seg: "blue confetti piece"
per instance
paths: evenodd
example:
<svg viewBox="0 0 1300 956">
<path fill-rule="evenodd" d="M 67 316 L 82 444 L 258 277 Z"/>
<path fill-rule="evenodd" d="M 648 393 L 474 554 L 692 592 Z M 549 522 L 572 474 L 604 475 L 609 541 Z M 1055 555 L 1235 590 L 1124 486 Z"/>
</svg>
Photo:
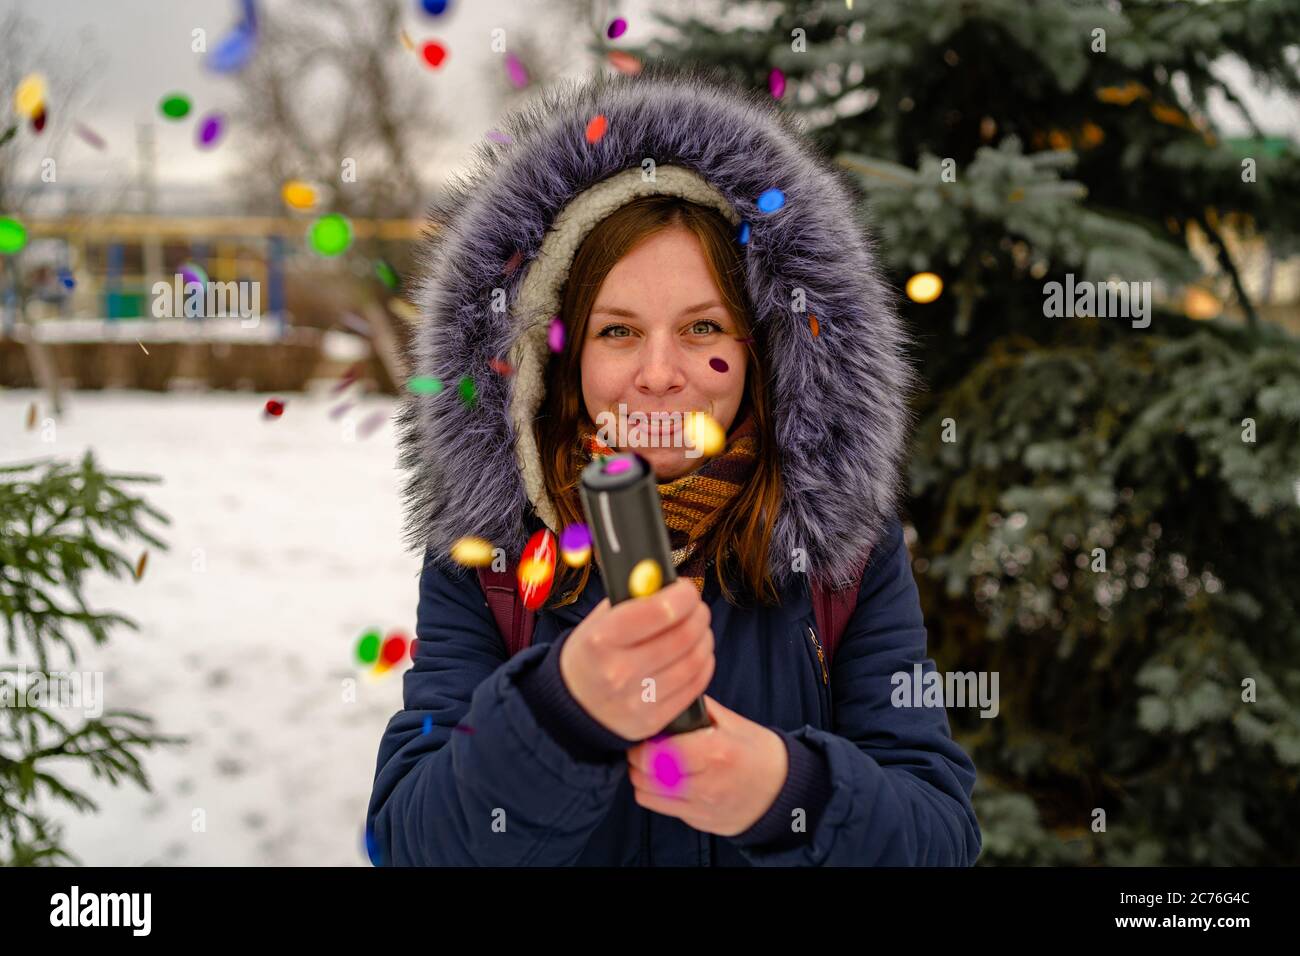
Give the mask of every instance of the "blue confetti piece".
<svg viewBox="0 0 1300 956">
<path fill-rule="evenodd" d="M 751 228 L 750 224 L 746 221 L 741 224 L 738 235 L 738 241 L 743 245 L 747 244 L 750 238 Z"/>
<path fill-rule="evenodd" d="M 75 279 L 71 271 L 66 267 L 60 269 L 58 275 L 61 282 L 65 288 L 70 290 L 75 287 Z"/>
<path fill-rule="evenodd" d="M 427 734 L 431 732 L 433 724 L 432 715 L 426 715 L 423 720 L 423 733 Z"/>
<path fill-rule="evenodd" d="M 775 187 L 766 191 L 760 195 L 757 201 L 757 205 L 760 210 L 765 213 L 772 213 L 782 208 L 785 202 L 785 196 L 783 192 Z"/>
<path fill-rule="evenodd" d="M 446 11 L 448 4 L 448 0 L 421 0 L 421 5 L 425 13 L 431 16 L 437 16 L 441 15 Z"/>
<path fill-rule="evenodd" d="M 206 65 L 215 72 L 224 73 L 234 73 L 242 69 L 252 57 L 256 46 L 257 36 L 254 26 L 247 22 L 241 22 L 226 35 L 209 55 Z"/>
<path fill-rule="evenodd" d="M 376 867 L 380 866 L 380 861 L 377 843 L 373 832 L 368 825 L 365 832 L 365 844 L 367 855 L 372 865 Z"/>
</svg>

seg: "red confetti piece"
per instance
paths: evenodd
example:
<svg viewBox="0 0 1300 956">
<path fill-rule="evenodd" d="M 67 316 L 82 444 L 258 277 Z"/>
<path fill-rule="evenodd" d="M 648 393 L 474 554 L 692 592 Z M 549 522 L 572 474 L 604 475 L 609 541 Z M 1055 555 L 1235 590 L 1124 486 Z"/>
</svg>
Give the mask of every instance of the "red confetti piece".
<svg viewBox="0 0 1300 956">
<path fill-rule="evenodd" d="M 265 415 L 272 417 L 277 417 L 281 416 L 284 410 L 284 403 L 278 400 L 272 399 L 268 399 L 265 405 Z"/>
<path fill-rule="evenodd" d="M 603 114 L 597 114 L 587 125 L 585 133 L 587 142 L 593 144 L 600 140 L 606 133 L 608 124 L 607 119 Z"/>
<path fill-rule="evenodd" d="M 522 251 L 516 251 L 505 264 L 503 268 L 504 274 L 511 275 L 519 266 L 523 260 L 523 255 Z"/>
<path fill-rule="evenodd" d="M 432 40 L 424 43 L 421 48 L 421 55 L 425 62 L 432 68 L 439 68 L 447 57 L 447 50 L 440 42 Z"/>
<path fill-rule="evenodd" d="M 526 545 L 517 570 L 519 589 L 527 609 L 535 610 L 543 604 L 550 593 L 556 561 L 556 547 L 553 534 L 544 527 L 533 534 Z"/>
<path fill-rule="evenodd" d="M 489 361 L 489 365 L 492 370 L 503 376 L 508 376 L 513 374 L 515 370 L 509 363 L 499 359 L 494 358 Z"/>
<path fill-rule="evenodd" d="M 398 632 L 388 636 L 381 647 L 380 658 L 386 665 L 390 666 L 399 662 L 408 655 L 408 642 L 406 637 Z"/>
<path fill-rule="evenodd" d="M 47 120 L 47 113 L 43 104 L 38 109 L 32 116 L 32 123 L 34 131 L 39 134 L 45 127 Z"/>
<path fill-rule="evenodd" d="M 755 342 L 755 339 L 752 337 L 739 337 L 735 339 L 738 343 L 745 344 L 751 344 Z"/>
</svg>

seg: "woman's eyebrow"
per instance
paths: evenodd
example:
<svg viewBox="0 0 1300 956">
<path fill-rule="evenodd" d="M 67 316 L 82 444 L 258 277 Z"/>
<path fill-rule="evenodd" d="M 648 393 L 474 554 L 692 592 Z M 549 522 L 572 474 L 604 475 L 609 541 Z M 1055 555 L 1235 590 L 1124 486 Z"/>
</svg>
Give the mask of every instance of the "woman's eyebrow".
<svg viewBox="0 0 1300 956">
<path fill-rule="evenodd" d="M 634 318 L 638 317 L 637 313 L 631 310 L 613 306 L 600 306 L 592 308 L 592 314 L 604 314 Z M 679 315 L 683 316 L 704 311 L 713 308 L 722 308 L 722 303 L 715 301 L 710 301 L 691 306 L 683 310 Z"/>
</svg>

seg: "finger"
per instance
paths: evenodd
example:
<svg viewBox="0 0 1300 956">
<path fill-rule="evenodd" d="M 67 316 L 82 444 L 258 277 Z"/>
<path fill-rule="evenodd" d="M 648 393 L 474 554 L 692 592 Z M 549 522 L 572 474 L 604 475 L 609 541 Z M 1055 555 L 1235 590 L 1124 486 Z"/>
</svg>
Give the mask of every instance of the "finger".
<svg viewBox="0 0 1300 956">
<path fill-rule="evenodd" d="M 648 773 L 636 767 L 628 766 L 629 778 L 635 789 L 670 798 L 681 800 L 690 798 L 687 792 L 688 777 L 658 779 L 653 773 Z"/>
<path fill-rule="evenodd" d="M 660 781 L 671 781 L 676 778 L 695 775 L 707 769 L 708 761 L 703 751 L 701 735 L 707 728 L 671 736 L 661 741 L 646 741 L 629 750 L 627 755 L 629 764 L 636 767 L 639 771 Z"/>
<path fill-rule="evenodd" d="M 614 606 L 604 620 L 602 630 L 607 630 L 612 644 L 633 646 L 651 638 L 685 620 L 696 605 L 703 602 L 693 583 L 688 578 L 679 578 L 674 583 L 647 597 L 630 599 Z"/>
<path fill-rule="evenodd" d="M 656 705 L 665 713 L 669 713 L 673 716 L 682 713 L 711 682 L 716 666 L 716 659 L 708 645 L 701 645 L 654 679 L 656 683 Z"/>
<path fill-rule="evenodd" d="M 635 646 L 636 665 L 645 676 L 654 677 L 658 680 L 671 667 L 693 652 L 699 655 L 712 654 L 713 636 L 709 624 L 711 613 L 707 605 L 701 603 L 685 620 L 647 641 Z"/>
</svg>

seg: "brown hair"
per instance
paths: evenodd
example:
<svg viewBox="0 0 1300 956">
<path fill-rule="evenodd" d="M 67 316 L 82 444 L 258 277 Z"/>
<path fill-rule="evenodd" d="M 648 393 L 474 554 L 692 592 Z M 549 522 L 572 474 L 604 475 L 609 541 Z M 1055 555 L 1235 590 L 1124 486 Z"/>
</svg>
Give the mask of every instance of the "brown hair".
<svg viewBox="0 0 1300 956">
<path fill-rule="evenodd" d="M 589 462 L 579 440 L 579 425 L 584 420 L 594 426 L 582 400 L 580 359 L 591 310 L 603 282 L 616 263 L 641 241 L 666 228 L 682 225 L 697 237 L 724 304 L 745 339 L 753 336 L 744 283 L 744 271 L 733 229 L 717 211 L 671 196 L 653 195 L 631 200 L 596 225 L 577 250 L 562 293 L 561 317 L 565 328 L 564 350 L 549 355 L 544 381 L 550 384 L 533 426 L 539 449 L 546 490 L 557 510 L 561 528 L 585 521 L 578 490 L 581 470 Z M 748 593 L 763 603 L 776 604 L 779 599 L 767 565 L 772 523 L 778 512 L 782 491 L 779 456 L 770 412 L 764 351 L 751 337 L 744 398 L 735 420 L 742 421 L 747 407 L 753 411 L 758 429 L 757 463 L 753 475 L 698 545 L 700 553 L 713 558 L 715 575 L 728 602 L 737 603 L 726 583 L 728 570 L 737 569 Z M 576 570 L 558 561 L 552 595 L 561 595 L 574 577 L 578 579 L 571 594 L 551 600 L 554 607 L 572 603 L 588 585 L 592 562 Z"/>
</svg>

